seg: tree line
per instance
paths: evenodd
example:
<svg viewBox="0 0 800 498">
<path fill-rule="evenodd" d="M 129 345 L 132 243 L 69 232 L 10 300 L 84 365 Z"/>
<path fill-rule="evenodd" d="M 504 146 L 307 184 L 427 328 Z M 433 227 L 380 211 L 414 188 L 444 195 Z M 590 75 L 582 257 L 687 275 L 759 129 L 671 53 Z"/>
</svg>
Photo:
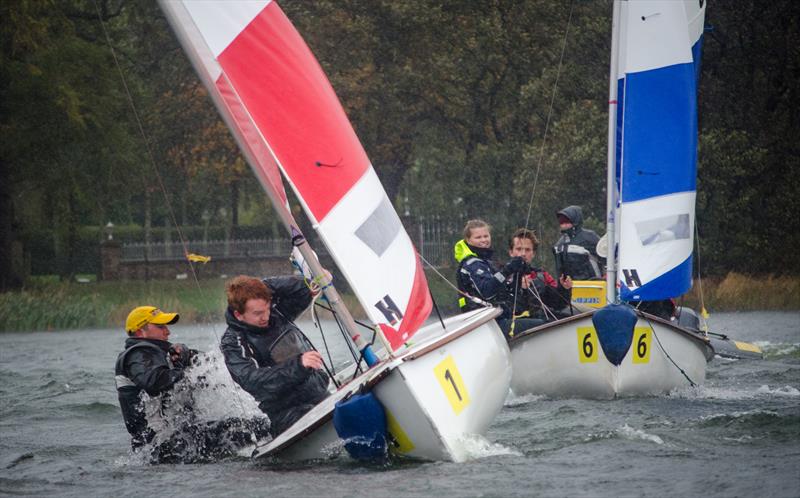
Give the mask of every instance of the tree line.
<svg viewBox="0 0 800 498">
<path fill-rule="evenodd" d="M 590 227 L 602 232 L 605 206 L 606 112 L 611 3 L 607 1 L 456 1 L 324 0 L 305 2 L 287 0 L 280 4 L 320 61 L 398 212 L 421 218 L 435 216 L 457 224 L 476 216 L 491 221 L 499 235 L 524 224 L 540 232 L 546 243 L 556 240 L 555 210 L 571 204 L 582 205 Z M 107 222 L 137 228 L 146 241 L 158 229 L 215 225 L 234 235 L 238 227 L 255 225 L 278 228 L 265 198 L 155 3 L 113 0 L 64 0 L 48 2 L 4 2 L 0 7 L 2 52 L 0 62 L 0 243 L 0 282 L 4 290 L 22 285 L 33 246 L 51 247 L 56 273 L 68 279 L 85 256 L 80 234 L 91 228 L 99 235 Z M 705 275 L 729 272 L 797 274 L 800 266 L 789 248 L 797 246 L 800 178 L 798 87 L 800 6 L 789 0 L 766 2 L 727 0 L 708 4 L 699 98 L 700 129 L 697 210 L 701 269 Z"/>
</svg>

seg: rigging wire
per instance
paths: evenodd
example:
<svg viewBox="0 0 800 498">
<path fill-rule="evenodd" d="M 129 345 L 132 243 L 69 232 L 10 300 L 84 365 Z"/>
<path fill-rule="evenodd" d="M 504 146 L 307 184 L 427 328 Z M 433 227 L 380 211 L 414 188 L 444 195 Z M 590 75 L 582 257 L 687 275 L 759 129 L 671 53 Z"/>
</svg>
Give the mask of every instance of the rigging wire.
<svg viewBox="0 0 800 498">
<path fill-rule="evenodd" d="M 527 289 L 537 300 L 540 305 L 543 312 L 547 318 L 548 312 L 553 321 L 557 319 L 552 309 L 544 303 L 540 293 L 533 283 L 532 283 Z"/>
<path fill-rule="evenodd" d="M 563 39 L 557 73 L 553 88 L 541 147 L 532 189 L 526 218 L 525 227 L 529 225 L 532 206 L 543 158 L 545 145 L 553 110 L 555 98 L 562 68 L 569 29 L 573 15 L 574 7 L 574 2 L 571 1 L 569 14 Z M 481 300 L 462 291 L 440 272 L 419 252 L 416 253 L 429 269 L 430 269 L 453 289 L 456 293 L 474 301 L 480 301 L 487 306 L 491 306 L 491 304 Z M 514 308 L 516 305 L 517 294 L 515 290 L 514 297 Z M 512 312 L 512 330 L 515 318 Z"/>
<path fill-rule="evenodd" d="M 177 218 L 152 151 L 148 137 L 145 131 L 137 108 L 112 42 L 105 23 L 97 0 L 93 0 L 100 25 L 125 91 L 129 105 L 135 118 L 136 123 L 144 144 L 147 157 L 153 170 L 164 199 L 170 219 L 177 233 L 185 255 L 189 253 L 186 239 L 178 223 Z M 200 285 L 195 266 L 191 261 L 187 261 L 194 281 L 200 295 L 205 299 L 205 293 Z M 239 390 L 235 385 L 233 391 L 238 406 L 243 416 L 247 415 Z M 218 343 L 220 339 L 216 326 L 207 322 L 211 328 Z"/>
<path fill-rule="evenodd" d="M 493 305 L 475 296 L 473 296 L 461 290 L 455 285 L 446 277 L 433 266 L 421 253 L 417 252 L 417 254 L 423 263 L 454 290 L 457 294 L 461 295 L 477 304 L 489 307 Z"/>
<path fill-rule="evenodd" d="M 697 387 L 697 385 L 686 373 L 672 358 L 667 352 L 660 341 L 658 337 L 651 321 L 646 318 L 649 326 L 653 334 L 653 336 L 656 340 L 661 350 L 667 358 L 679 371 L 686 379 L 689 383 L 692 388 Z"/>
<path fill-rule="evenodd" d="M 529 225 L 533 201 L 543 160 L 546 142 L 552 115 L 558 85 L 562 69 L 569 29 L 571 24 L 575 2 L 571 1 L 568 19 L 564 34 L 559 62 L 550 102 L 545 128 L 540 149 L 539 159 L 537 165 L 534 181 L 530 196 L 528 209 L 526 217 L 525 228 Z"/>
<path fill-rule="evenodd" d="M 709 315 L 705 306 L 703 289 L 702 285 L 700 253 L 700 244 L 698 224 L 695 216 L 695 236 L 697 255 L 697 278 L 698 282 L 700 303 L 701 309 L 700 314 L 703 319 L 701 330 L 708 336 L 708 327 L 706 320 Z"/>
<path fill-rule="evenodd" d="M 290 319 L 276 308 L 275 312 L 294 327 L 292 328 L 287 328 L 274 340 L 268 349 L 270 356 L 272 356 L 272 351 L 282 338 L 292 333 L 297 333 L 302 338 L 306 345 L 316 352 L 320 352 L 318 350 L 312 342 L 302 330 Z M 331 360 L 331 368 L 323 361 L 322 363 L 325 371 L 329 378 L 338 389 L 340 387 L 335 377 L 335 372 L 332 373 L 333 364 Z"/>
<path fill-rule="evenodd" d="M 532 189 L 526 216 L 525 227 L 529 225 L 533 202 L 539 175 L 541 169 L 547 136 L 552 116 L 555 98 L 565 55 L 565 49 L 574 9 L 574 2 L 571 1 L 567 23 L 564 34 L 556 77 L 554 84 L 548 111 L 544 133 Z M 420 259 L 443 280 L 459 294 L 469 298 L 475 298 L 460 290 L 454 285 L 418 252 Z M 516 306 L 516 291 L 514 298 Z"/>
<path fill-rule="evenodd" d="M 560 77 L 562 70 L 568 36 L 574 9 L 574 2 L 571 0 L 567 24 L 564 33 L 556 77 L 553 87 L 544 131 L 538 160 L 532 188 L 524 227 L 529 226 L 533 202 L 543 161 L 547 137 L 552 116 L 555 98 L 557 94 L 557 90 Z M 512 310 L 516 308 L 518 295 L 516 287 L 514 291 Z M 512 311 L 512 331 L 516 318 Z"/>
<path fill-rule="evenodd" d="M 311 311 L 312 316 L 312 320 L 315 326 L 319 331 L 322 339 L 331 368 L 333 374 L 331 378 L 338 389 L 339 386 L 335 379 L 336 371 L 335 367 L 329 347 L 322 327 L 321 322 L 318 317 L 316 306 L 312 306 Z"/>
</svg>

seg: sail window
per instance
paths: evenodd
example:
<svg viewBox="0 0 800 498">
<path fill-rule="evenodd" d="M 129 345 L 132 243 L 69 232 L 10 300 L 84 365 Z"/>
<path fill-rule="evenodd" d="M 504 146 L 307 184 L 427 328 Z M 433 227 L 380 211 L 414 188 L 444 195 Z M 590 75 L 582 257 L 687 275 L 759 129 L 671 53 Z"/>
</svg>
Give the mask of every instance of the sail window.
<svg viewBox="0 0 800 498">
<path fill-rule="evenodd" d="M 637 234 L 643 246 L 653 245 L 659 243 L 682 239 L 689 239 L 691 234 L 690 227 L 690 218 L 688 213 L 684 214 L 674 215 L 642 221 L 635 224 Z"/>
<path fill-rule="evenodd" d="M 360 239 L 374 252 L 380 257 L 385 251 L 396 237 L 400 231 L 401 227 L 400 221 L 387 197 L 385 197 L 379 205 L 359 227 L 356 231 L 356 236 Z"/>
</svg>

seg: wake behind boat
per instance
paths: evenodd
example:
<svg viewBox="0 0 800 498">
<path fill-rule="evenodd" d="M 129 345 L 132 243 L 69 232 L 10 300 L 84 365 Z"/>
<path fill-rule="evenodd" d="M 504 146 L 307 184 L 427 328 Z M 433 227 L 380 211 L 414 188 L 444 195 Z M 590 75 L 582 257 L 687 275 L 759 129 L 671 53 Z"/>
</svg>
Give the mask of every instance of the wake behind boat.
<svg viewBox="0 0 800 498">
<path fill-rule="evenodd" d="M 510 352 L 490 309 L 423 328 L 433 306 L 420 260 L 323 71 L 298 33 L 274 1 L 160 1 L 161 7 L 289 233 L 301 264 L 308 266 L 310 281 L 317 283 L 363 359 L 372 367 L 324 400 L 273 441 L 261 447 L 257 455 L 294 459 L 321 458 L 334 446 L 365 439 L 367 447 L 389 434 L 391 452 L 422 459 L 461 461 L 467 456 L 458 441 L 473 434 L 483 434 L 504 403 L 510 380 Z M 294 219 L 282 184 L 281 173 L 292 187 L 311 222 L 350 285 L 386 347 L 386 356 L 378 359 L 349 314 Z M 335 426 L 331 422 L 346 403 L 361 393 L 378 399 L 379 408 L 367 398 L 363 414 L 356 405 L 355 422 Z"/>
<path fill-rule="evenodd" d="M 697 139 L 697 80 L 705 10 L 705 2 L 643 1 L 614 1 L 609 96 L 607 211 L 608 263 L 606 289 L 608 302 L 657 302 L 680 296 L 691 288 L 692 252 L 694 242 Z M 709 339 L 692 321 L 693 312 L 687 311 L 684 321 L 660 319 L 625 304 L 613 304 L 518 334 L 511 342 L 513 367 L 512 390 L 518 394 L 530 393 L 601 398 L 664 393 L 681 386 L 701 384 L 705 380 L 706 364 L 715 355 Z"/>
</svg>

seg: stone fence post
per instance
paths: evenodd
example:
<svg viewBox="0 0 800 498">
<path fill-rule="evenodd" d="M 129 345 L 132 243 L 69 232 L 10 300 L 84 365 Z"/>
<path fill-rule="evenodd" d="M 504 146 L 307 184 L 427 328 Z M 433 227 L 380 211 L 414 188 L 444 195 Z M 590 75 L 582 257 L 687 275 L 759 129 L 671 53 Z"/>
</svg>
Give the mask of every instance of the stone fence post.
<svg viewBox="0 0 800 498">
<path fill-rule="evenodd" d="M 120 263 L 122 251 L 121 244 L 114 239 L 102 241 L 100 246 L 101 264 L 101 269 L 100 280 L 120 280 Z"/>
</svg>

